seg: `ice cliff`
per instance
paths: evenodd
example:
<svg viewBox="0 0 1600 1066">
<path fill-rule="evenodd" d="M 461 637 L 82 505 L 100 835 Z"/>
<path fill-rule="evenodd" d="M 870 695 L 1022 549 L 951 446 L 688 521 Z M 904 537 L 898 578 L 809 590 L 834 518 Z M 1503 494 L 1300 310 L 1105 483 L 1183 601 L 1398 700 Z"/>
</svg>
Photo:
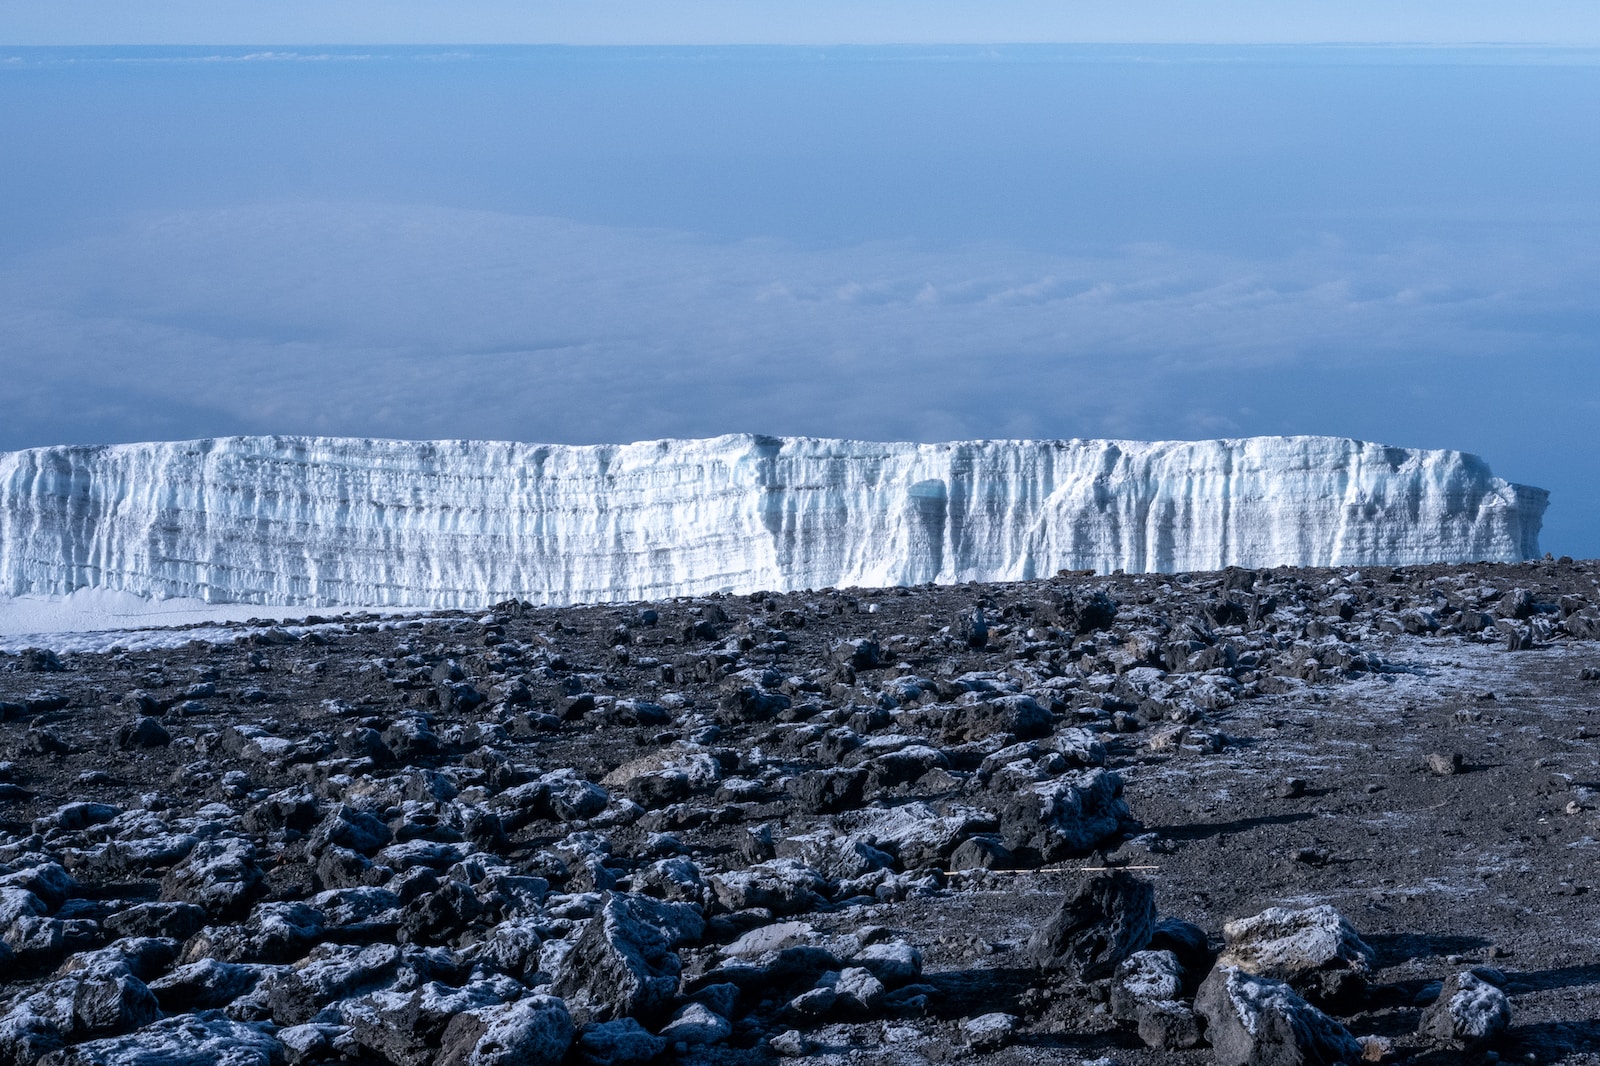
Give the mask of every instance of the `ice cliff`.
<svg viewBox="0 0 1600 1066">
<path fill-rule="evenodd" d="M 1547 492 L 1496 479 L 1482 460 L 1460 452 L 1403 449 L 1339 438 L 1301 437 L 1153 443 L 1103 440 L 892 443 L 740 435 L 601 446 L 560 446 L 478 441 L 427 442 L 279 436 L 91 447 L 50 447 L 0 454 L 0 595 L 62 595 L 82 588 L 266 605 L 479 606 L 514 596 L 546 603 L 646 599 L 704 592 L 1026 579 L 1064 569 L 1175 571 L 1242 566 L 1403 564 L 1534 557 Z"/>
</svg>

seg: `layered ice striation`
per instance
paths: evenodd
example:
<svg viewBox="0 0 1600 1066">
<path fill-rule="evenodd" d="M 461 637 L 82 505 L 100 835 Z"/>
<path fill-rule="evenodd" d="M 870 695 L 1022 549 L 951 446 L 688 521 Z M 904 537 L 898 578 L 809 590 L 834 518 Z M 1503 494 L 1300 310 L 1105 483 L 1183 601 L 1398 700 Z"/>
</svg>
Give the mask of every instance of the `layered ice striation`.
<svg viewBox="0 0 1600 1066">
<path fill-rule="evenodd" d="M 544 603 L 651 599 L 709 592 L 1029 579 L 1067 569 L 1179 571 L 1241 566 L 1406 564 L 1534 557 L 1547 492 L 1496 479 L 1482 460 L 1460 452 L 1403 449 L 1339 438 L 1279 437 L 1192 442 L 984 441 L 925 444 L 737 435 L 714 438 L 592 446 L 271 436 L 92 447 L 50 447 L 0 454 L 0 594 L 58 596 L 85 589 L 263 605 L 477 607 L 513 596 Z"/>
</svg>

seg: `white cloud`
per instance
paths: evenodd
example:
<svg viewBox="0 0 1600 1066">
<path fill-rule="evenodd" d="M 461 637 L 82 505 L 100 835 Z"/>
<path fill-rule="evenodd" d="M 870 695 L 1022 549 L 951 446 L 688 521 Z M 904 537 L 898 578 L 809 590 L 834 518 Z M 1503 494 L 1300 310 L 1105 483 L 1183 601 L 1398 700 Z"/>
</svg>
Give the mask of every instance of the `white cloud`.
<svg viewBox="0 0 1600 1066">
<path fill-rule="evenodd" d="M 578 441 L 707 434 L 735 429 L 920 439 L 965 435 L 1188 435 L 1277 430 L 1257 410 L 1291 422 L 1309 420 L 1290 403 L 1246 402 L 1251 380 L 1300 368 L 1359 376 L 1410 364 L 1418 377 L 1522 354 L 1543 318 L 1591 309 L 1600 263 L 1590 232 L 1541 235 L 1540 258 L 1486 242 L 1359 251 L 1325 240 L 1277 258 L 1248 260 L 1145 244 L 1098 255 L 1048 255 L 991 243 L 936 251 L 905 242 L 805 250 L 769 240 L 718 243 L 679 233 L 587 226 L 556 219 L 366 204 L 267 206 L 158 216 L 8 263 L 0 274 L 0 366 L 34 412 L 5 446 L 64 439 L 286 430 L 395 436 L 489 436 Z M 1539 350 L 1560 356 L 1562 337 L 1544 336 Z"/>
<path fill-rule="evenodd" d="M 720 243 L 681 233 L 588 226 L 558 219 L 368 204 L 267 205 L 147 217 L 95 236 L 0 262 L 0 380 L 7 405 L 0 446 L 272 432 L 593 442 L 751 431 L 899 439 L 1019 436 L 1179 437 L 1314 432 L 1480 451 L 1504 474 L 1556 489 L 1547 545 L 1600 555 L 1600 506 L 1586 489 L 1600 473 L 1586 434 L 1600 382 L 1600 240 L 1592 223 L 1361 250 L 1327 238 L 1275 257 L 1239 258 L 1148 244 L 1083 255 L 1050 255 L 995 243 L 935 248 L 895 242 L 809 250 L 766 239 Z"/>
</svg>

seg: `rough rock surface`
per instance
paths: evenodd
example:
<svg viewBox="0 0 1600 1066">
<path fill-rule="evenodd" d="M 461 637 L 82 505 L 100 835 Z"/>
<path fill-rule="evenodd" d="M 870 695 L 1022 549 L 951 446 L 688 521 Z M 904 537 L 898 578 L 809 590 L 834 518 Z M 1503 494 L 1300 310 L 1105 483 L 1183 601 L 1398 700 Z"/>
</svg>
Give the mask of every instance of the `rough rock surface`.
<svg viewBox="0 0 1600 1066">
<path fill-rule="evenodd" d="M 1091 981 L 1110 977 L 1125 959 L 1147 946 L 1156 923 L 1155 892 L 1151 883 L 1122 872 L 1088 877 L 1062 905 L 1051 921 L 1038 932 L 1029 944 L 1036 962 L 1043 967 L 1063 970 L 1075 977 Z"/>
<path fill-rule="evenodd" d="M 1247 1055 L 1349 1053 L 1339 1029 L 1416 1066 L 1473 1056 L 1597 1066 L 1600 951 L 1589 938 L 1594 883 L 1586 859 L 1600 835 L 1600 567 L 1553 560 L 1522 564 L 1060 578 L 1007 585 L 806 592 L 555 610 L 507 601 L 468 615 L 315 618 L 166 634 L 155 647 L 0 658 L 0 1062 L 266 1062 L 275 1065 L 670 1061 L 753 1066 L 781 1057 L 836 1066 L 846 1054 L 907 1066 L 980 1056 L 1001 1066 L 1209 1064 L 1234 1043 L 1216 1001 L 1219 972 L 1256 991 Z M 120 730 L 157 719 L 170 742 L 123 747 Z M 1430 772 L 1428 754 L 1444 754 L 1454 773 Z M 1294 986 L 1255 983 L 1251 965 Z M 1059 949 L 1029 947 L 1055 928 Z M 1497 622 L 1520 626 L 1512 649 Z"/>
<path fill-rule="evenodd" d="M 1206 1020 L 1206 1036 L 1213 1048 L 1218 1066 L 1349 1066 L 1360 1059 L 1363 1049 L 1344 1027 L 1296 995 L 1286 984 L 1267 978 L 1250 975 L 1233 966 L 1219 965 L 1201 986 L 1195 1001 L 1195 1011 Z"/>
<path fill-rule="evenodd" d="M 1290 982 L 1313 972 L 1331 969 L 1349 969 L 1364 973 L 1369 969 L 1374 954 L 1347 920 L 1328 904 L 1304 909 L 1272 908 L 1250 917 L 1231 921 L 1223 926 L 1224 949 L 1217 964 L 1230 965 L 1249 973 Z"/>
<path fill-rule="evenodd" d="M 1423 1015 L 1419 1028 L 1420 1033 L 1447 1047 L 1462 1049 L 1475 1049 L 1490 1043 L 1503 1033 L 1511 1021 L 1510 1000 L 1499 987 L 1473 972 L 1461 972 L 1450 976 L 1445 982 L 1437 1000 Z"/>
</svg>

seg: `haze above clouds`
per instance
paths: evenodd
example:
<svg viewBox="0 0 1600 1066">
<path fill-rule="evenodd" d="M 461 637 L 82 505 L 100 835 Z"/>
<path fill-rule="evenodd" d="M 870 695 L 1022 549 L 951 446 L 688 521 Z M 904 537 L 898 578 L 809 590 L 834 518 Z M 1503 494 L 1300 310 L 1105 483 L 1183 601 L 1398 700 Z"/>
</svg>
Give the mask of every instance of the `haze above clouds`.
<svg viewBox="0 0 1600 1066">
<path fill-rule="evenodd" d="M 926 440 L 973 436 L 1164 438 L 1319 432 L 1481 453 L 1501 475 L 1553 489 L 1544 543 L 1551 551 L 1600 556 L 1593 422 L 1600 411 L 1600 123 L 1600 53 L 1579 48 L 1037 47 L 670 49 L 196 47 L 0 49 L 0 312 L 1 447 L 268 432 L 592 442 L 747 431 Z"/>
<path fill-rule="evenodd" d="M 121 0 L 0 0 L 4 43 L 37 45 L 314 43 L 331 44 L 560 44 L 611 45 L 1151 43 L 1513 43 L 1600 45 L 1600 9 L 1590 0 L 1298 0 L 988 0 L 809 0 L 805 4 L 766 0 L 584 0 L 273 0 L 148 0 L 134 5 Z"/>
</svg>

